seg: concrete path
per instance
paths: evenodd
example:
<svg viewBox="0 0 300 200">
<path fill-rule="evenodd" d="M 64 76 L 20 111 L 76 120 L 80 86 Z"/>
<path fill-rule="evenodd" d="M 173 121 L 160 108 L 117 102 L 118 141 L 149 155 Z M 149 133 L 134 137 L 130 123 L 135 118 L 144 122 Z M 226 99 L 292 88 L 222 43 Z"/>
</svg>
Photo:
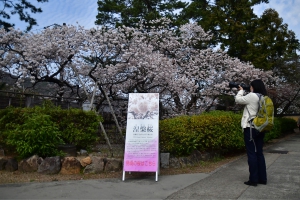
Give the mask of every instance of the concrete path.
<svg viewBox="0 0 300 200">
<path fill-rule="evenodd" d="M 206 178 L 172 194 L 166 199 L 295 199 L 300 200 L 300 133 L 291 137 L 272 146 L 265 150 L 265 156 L 267 167 L 268 185 L 258 185 L 257 187 L 249 186 L 242 183 L 248 180 L 249 173 L 248 172 L 247 157 L 245 156 L 238 160 L 227 165 L 223 166 Z"/>
<path fill-rule="evenodd" d="M 202 179 L 206 178 L 209 174 L 200 173 L 196 174 L 175 175 L 167 176 L 159 176 L 157 183 L 155 180 L 155 176 L 151 177 L 146 177 L 135 179 L 126 179 L 123 182 L 121 176 L 120 179 L 107 179 L 91 180 L 69 181 L 65 181 L 42 183 L 12 184 L 0 185 L 0 199 L 164 199 L 173 193 L 182 189 Z"/>
</svg>

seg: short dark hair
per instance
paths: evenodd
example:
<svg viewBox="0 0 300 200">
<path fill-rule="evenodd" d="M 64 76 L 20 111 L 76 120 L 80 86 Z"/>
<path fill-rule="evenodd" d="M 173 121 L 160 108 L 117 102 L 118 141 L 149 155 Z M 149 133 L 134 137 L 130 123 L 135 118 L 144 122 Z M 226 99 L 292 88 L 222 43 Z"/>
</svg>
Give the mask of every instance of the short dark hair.
<svg viewBox="0 0 300 200">
<path fill-rule="evenodd" d="M 259 93 L 263 95 L 267 95 L 267 91 L 263 82 L 261 79 L 255 79 L 257 80 L 253 80 L 250 84 L 253 88 L 253 92 L 255 93 Z"/>
</svg>

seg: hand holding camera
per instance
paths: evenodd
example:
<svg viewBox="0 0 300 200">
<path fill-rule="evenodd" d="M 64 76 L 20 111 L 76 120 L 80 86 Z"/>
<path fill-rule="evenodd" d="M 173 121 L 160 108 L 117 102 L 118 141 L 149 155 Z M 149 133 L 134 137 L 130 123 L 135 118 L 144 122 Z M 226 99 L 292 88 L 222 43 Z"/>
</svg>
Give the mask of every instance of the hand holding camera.
<svg viewBox="0 0 300 200">
<path fill-rule="evenodd" d="M 230 89 L 235 88 L 240 89 L 241 86 L 244 90 L 249 91 L 250 91 L 250 86 L 243 84 L 245 83 L 240 83 L 230 82 L 229 85 Z"/>
</svg>

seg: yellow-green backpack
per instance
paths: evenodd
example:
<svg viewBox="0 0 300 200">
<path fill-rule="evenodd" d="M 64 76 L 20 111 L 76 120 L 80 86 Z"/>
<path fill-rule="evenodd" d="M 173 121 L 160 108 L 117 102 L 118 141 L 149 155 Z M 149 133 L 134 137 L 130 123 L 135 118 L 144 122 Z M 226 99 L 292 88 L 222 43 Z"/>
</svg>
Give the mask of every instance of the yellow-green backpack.
<svg viewBox="0 0 300 200">
<path fill-rule="evenodd" d="M 255 129 L 256 129 L 261 132 L 267 132 L 271 130 L 273 128 L 274 124 L 274 107 L 273 102 L 270 97 L 261 95 L 262 94 L 257 94 L 259 97 L 259 106 L 258 111 L 256 116 L 253 120 L 252 123 Z"/>
</svg>

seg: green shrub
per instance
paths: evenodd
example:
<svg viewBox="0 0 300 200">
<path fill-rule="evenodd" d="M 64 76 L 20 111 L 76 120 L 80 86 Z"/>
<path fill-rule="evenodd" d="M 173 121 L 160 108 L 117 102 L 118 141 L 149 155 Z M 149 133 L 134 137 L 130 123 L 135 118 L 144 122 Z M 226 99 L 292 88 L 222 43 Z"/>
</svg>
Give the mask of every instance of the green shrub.
<svg viewBox="0 0 300 200">
<path fill-rule="evenodd" d="M 283 134 L 289 132 L 293 132 L 296 127 L 297 129 L 297 123 L 294 119 L 288 118 L 279 118 L 281 123 L 281 131 Z"/>
<path fill-rule="evenodd" d="M 61 134 L 61 137 L 65 144 L 71 144 L 76 145 L 77 149 L 82 148 L 88 149 L 100 138 L 97 136 L 97 132 L 99 125 L 99 121 L 103 121 L 102 117 L 98 115 L 92 111 L 84 111 L 80 109 L 72 108 L 73 109 L 64 110 L 59 107 L 53 105 L 52 101 L 45 101 L 43 105 L 44 112 L 52 117 L 52 119 L 58 127 Z"/>
<path fill-rule="evenodd" d="M 230 112 L 218 111 L 207 113 L 195 116 L 183 116 L 165 120 L 161 120 L 159 125 L 160 135 L 160 147 L 162 151 L 169 152 L 173 155 L 180 156 L 189 155 L 193 150 L 208 151 L 227 151 L 231 149 L 240 149 L 244 147 L 242 131 L 240 124 L 241 115 Z"/>
<path fill-rule="evenodd" d="M 77 148 L 82 148 L 89 149 L 98 139 L 97 133 L 100 121 L 103 121 L 102 117 L 91 111 L 90 112 L 86 112 L 79 109 L 74 109 L 64 110 L 59 107 L 54 106 L 51 101 L 45 101 L 42 106 L 36 106 L 32 108 L 19 108 L 9 107 L 0 111 L 0 139 L 1 144 L 12 151 L 16 151 L 21 157 L 37 154 L 42 157 L 58 155 L 57 146 L 60 144 L 71 144 L 76 145 Z"/>
<path fill-rule="evenodd" d="M 236 114 L 232 112 L 218 111 L 212 111 L 200 115 L 190 116 L 183 116 L 162 120 L 159 123 L 160 148 L 162 152 L 168 152 L 175 156 L 186 156 L 191 154 L 195 150 L 212 152 L 210 151 L 215 151 L 219 153 L 224 153 L 230 151 L 234 151 L 244 149 L 243 131 L 241 127 L 241 121 L 242 113 Z M 282 136 L 286 132 L 292 132 L 296 126 L 295 120 L 287 118 L 274 118 L 274 128 L 265 135 L 265 142 Z"/>
<path fill-rule="evenodd" d="M 269 141 L 273 139 L 276 139 L 282 136 L 288 132 L 293 132 L 294 130 L 297 126 L 297 124 L 295 120 L 288 118 L 274 118 L 274 125 L 273 129 L 269 132 L 265 134 L 264 142 L 265 140 L 265 142 Z"/>
<path fill-rule="evenodd" d="M 37 114 L 33 113 L 35 114 L 25 116 L 24 124 L 14 124 L 15 128 L 7 130 L 7 144 L 15 147 L 18 154 L 21 158 L 25 158 L 32 155 L 36 154 L 42 157 L 52 156 L 60 154 L 56 147 L 64 141 L 61 140 L 59 131 L 57 125 L 51 121 L 51 117 L 49 115 L 41 114 Z M 8 126 L 12 126 L 9 123 Z"/>
<path fill-rule="evenodd" d="M 54 111 L 50 112 L 53 119 L 58 126 L 61 133 L 62 138 L 65 143 L 70 144 L 76 145 L 77 148 L 85 148 L 87 149 L 99 139 L 97 135 L 97 131 L 99 126 L 99 122 L 102 121 L 102 117 L 97 115 L 92 111 L 85 111 L 78 109 L 70 109 L 68 110 L 62 110 Z"/>
<path fill-rule="evenodd" d="M 195 132 L 191 131 L 186 131 L 188 128 L 190 117 L 188 116 L 181 116 L 176 118 L 161 120 L 159 123 L 159 135 L 160 147 L 162 152 L 169 152 L 174 155 L 180 155 L 185 153 L 186 152 L 191 152 L 198 147 L 198 142 L 195 135 Z"/>
</svg>

